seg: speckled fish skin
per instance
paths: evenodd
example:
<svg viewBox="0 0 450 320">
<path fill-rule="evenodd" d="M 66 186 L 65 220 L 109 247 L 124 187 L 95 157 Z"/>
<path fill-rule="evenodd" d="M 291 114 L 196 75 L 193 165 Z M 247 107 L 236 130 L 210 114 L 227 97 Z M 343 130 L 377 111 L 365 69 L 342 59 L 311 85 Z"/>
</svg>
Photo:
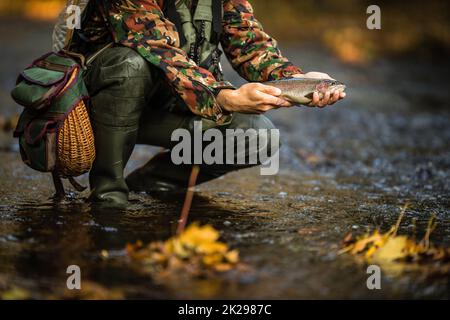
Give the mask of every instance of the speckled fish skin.
<svg viewBox="0 0 450 320">
<path fill-rule="evenodd" d="M 343 92 L 346 87 L 344 84 L 336 80 L 324 79 L 300 78 L 293 78 L 289 79 L 266 82 L 264 84 L 279 88 L 282 92 L 281 97 L 292 103 L 307 105 L 312 101 L 313 93 L 318 91 L 320 99 L 328 91 L 335 91 L 337 90 Z"/>
</svg>

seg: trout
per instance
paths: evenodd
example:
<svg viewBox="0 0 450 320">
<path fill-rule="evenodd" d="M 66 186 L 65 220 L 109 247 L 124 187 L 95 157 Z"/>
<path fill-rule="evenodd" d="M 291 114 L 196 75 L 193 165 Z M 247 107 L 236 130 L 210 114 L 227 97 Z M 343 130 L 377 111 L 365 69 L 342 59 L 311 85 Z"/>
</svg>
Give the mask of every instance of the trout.
<svg viewBox="0 0 450 320">
<path fill-rule="evenodd" d="M 286 79 L 266 82 L 263 84 L 279 88 L 282 92 L 280 97 L 294 104 L 308 105 L 312 101 L 314 92 L 318 93 L 321 100 L 327 91 L 337 91 L 343 92 L 346 87 L 344 84 L 336 80 L 326 79 L 300 78 L 289 78 L 291 79 Z"/>
</svg>

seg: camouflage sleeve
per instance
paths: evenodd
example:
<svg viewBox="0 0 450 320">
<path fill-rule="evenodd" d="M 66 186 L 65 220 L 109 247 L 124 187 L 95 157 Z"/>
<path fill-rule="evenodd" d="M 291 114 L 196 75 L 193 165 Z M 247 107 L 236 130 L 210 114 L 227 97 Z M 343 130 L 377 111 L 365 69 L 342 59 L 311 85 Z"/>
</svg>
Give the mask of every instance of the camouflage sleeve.
<svg viewBox="0 0 450 320">
<path fill-rule="evenodd" d="M 261 25 L 254 15 L 252 5 L 246 0 L 225 0 L 224 5 L 224 32 L 221 39 L 222 46 L 230 62 L 235 70 L 243 77 L 249 81 L 256 81 L 261 82 L 271 80 L 275 80 L 303 72 L 295 66 L 283 56 L 277 46 L 277 41 L 265 33 Z"/>
<path fill-rule="evenodd" d="M 180 42 L 178 33 L 174 24 L 165 18 L 157 0 L 110 0 L 102 2 L 102 10 L 109 23 L 115 42 L 134 49 L 148 61 L 163 71 L 172 87 L 180 96 L 193 113 L 219 123 L 227 123 L 230 119 L 230 115 L 217 103 L 213 90 L 221 88 L 233 88 L 232 84 L 228 82 L 218 82 L 210 72 L 196 65 L 179 46 Z"/>
</svg>

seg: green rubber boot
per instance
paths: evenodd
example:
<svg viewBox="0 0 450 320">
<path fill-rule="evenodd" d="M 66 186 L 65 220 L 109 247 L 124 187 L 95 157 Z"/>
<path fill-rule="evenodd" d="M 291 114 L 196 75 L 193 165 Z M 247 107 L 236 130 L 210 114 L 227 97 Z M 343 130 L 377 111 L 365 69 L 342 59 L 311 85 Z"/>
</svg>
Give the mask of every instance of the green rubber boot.
<svg viewBox="0 0 450 320">
<path fill-rule="evenodd" d="M 129 191 L 124 179 L 123 172 L 136 143 L 140 118 L 143 110 L 146 106 L 152 93 L 152 71 L 146 61 L 136 52 L 130 48 L 120 47 L 115 47 L 107 50 L 98 57 L 89 68 L 85 79 L 91 96 L 91 119 L 95 136 L 96 156 L 89 178 L 91 190 L 90 201 L 115 206 L 127 205 Z"/>
<path fill-rule="evenodd" d="M 119 127 L 112 127 L 96 124 L 95 129 L 96 134 L 95 136 L 97 156 L 89 177 L 90 181 L 91 191 L 90 200 L 94 202 L 102 202 L 111 205 L 126 205 L 128 201 L 128 195 L 129 191 L 124 179 L 123 172 L 133 150 L 136 140 L 137 132 L 137 128 L 128 129 Z"/>
</svg>

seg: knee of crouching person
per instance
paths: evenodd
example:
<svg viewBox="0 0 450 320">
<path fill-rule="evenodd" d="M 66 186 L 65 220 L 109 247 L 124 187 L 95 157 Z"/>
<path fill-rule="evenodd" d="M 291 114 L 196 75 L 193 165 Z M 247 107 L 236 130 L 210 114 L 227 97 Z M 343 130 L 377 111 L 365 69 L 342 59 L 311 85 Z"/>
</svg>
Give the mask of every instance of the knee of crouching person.
<svg viewBox="0 0 450 320">
<path fill-rule="evenodd" d="M 271 124 L 271 127 L 267 127 L 260 131 L 258 136 L 259 140 L 259 145 L 260 149 L 258 155 L 258 161 L 261 166 L 260 169 L 260 174 L 265 176 L 270 175 L 276 175 L 279 171 L 279 151 L 281 143 L 280 140 L 280 131 Z"/>
<path fill-rule="evenodd" d="M 267 159 L 278 154 L 281 143 L 280 131 L 276 128 L 274 124 L 268 118 L 264 116 L 257 116 L 255 123 L 255 128 L 258 132 L 258 136 L 259 154 L 266 155 Z M 263 160 L 259 162 L 264 162 Z"/>
<path fill-rule="evenodd" d="M 242 163 L 244 154 L 243 150 L 244 142 L 245 140 L 245 147 L 246 165 L 251 166 L 260 165 L 272 161 L 272 157 L 278 157 L 278 153 L 280 146 L 280 132 L 272 123 L 269 119 L 263 116 L 251 115 L 253 116 L 245 116 L 245 122 L 240 124 L 235 132 L 237 143 L 237 153 L 238 163 Z"/>
<path fill-rule="evenodd" d="M 271 128 L 262 128 L 258 130 L 258 154 L 259 164 L 264 163 L 268 159 L 272 157 L 277 156 L 280 148 L 281 142 L 280 132 L 277 128 L 273 127 Z"/>
<path fill-rule="evenodd" d="M 128 76 L 130 78 L 151 78 L 151 68 L 149 62 L 142 57 L 139 53 L 132 49 L 128 49 L 128 52 L 126 56 L 124 61 L 127 66 Z"/>
<path fill-rule="evenodd" d="M 101 58 L 100 66 L 101 81 L 105 86 L 114 91 L 120 91 L 120 97 L 142 97 L 147 92 L 152 79 L 152 68 L 149 63 L 137 52 L 131 48 L 123 47 L 115 47 L 106 51 L 104 55 Z"/>
<path fill-rule="evenodd" d="M 121 126 L 133 126 L 138 123 L 143 110 L 148 103 L 150 97 L 155 88 L 152 78 L 153 70 L 148 62 L 138 53 L 131 48 L 123 47 L 113 47 L 102 53 L 89 67 L 86 82 L 91 99 L 91 107 L 90 109 L 91 117 L 94 121 L 108 125 Z"/>
</svg>

